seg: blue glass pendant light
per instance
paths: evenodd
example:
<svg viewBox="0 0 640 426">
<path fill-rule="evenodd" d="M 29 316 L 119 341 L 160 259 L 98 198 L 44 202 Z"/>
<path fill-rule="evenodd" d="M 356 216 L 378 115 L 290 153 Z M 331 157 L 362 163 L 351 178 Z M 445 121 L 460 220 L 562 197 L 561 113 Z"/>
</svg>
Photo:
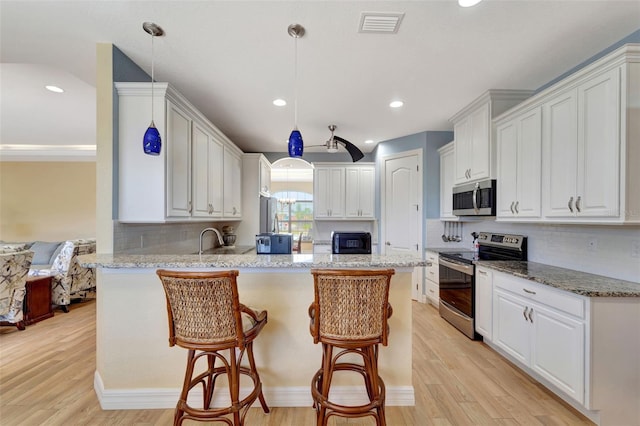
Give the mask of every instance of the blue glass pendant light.
<svg viewBox="0 0 640 426">
<path fill-rule="evenodd" d="M 297 40 L 305 34 L 305 30 L 304 27 L 298 24 L 293 24 L 288 27 L 288 34 L 295 39 L 294 50 L 294 124 L 294 128 L 289 137 L 288 144 L 288 152 L 290 157 L 302 157 L 304 146 L 301 133 L 298 129 L 297 122 Z"/>
<path fill-rule="evenodd" d="M 153 41 L 156 36 L 163 36 L 164 32 L 162 28 L 156 24 L 151 22 L 144 22 L 143 27 L 144 31 L 151 35 L 151 108 L 152 116 L 150 125 L 146 131 L 143 138 L 143 149 L 145 154 L 156 156 L 160 155 L 162 144 L 161 137 L 159 132 L 155 125 L 153 118 L 154 114 L 154 66 Z"/>
</svg>

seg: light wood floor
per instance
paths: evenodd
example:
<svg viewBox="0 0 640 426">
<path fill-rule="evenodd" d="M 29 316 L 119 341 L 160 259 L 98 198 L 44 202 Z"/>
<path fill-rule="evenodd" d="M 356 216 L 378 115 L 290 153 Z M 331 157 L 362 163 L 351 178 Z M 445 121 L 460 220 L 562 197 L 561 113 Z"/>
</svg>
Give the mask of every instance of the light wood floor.
<svg viewBox="0 0 640 426">
<path fill-rule="evenodd" d="M 440 318 L 434 306 L 413 303 L 413 364 L 416 407 L 387 407 L 387 421 L 390 426 L 410 425 L 594 425 L 579 413 L 566 405 L 482 343 L 471 341 Z M 102 411 L 93 390 L 93 376 L 95 368 L 95 302 L 91 301 L 72 305 L 68 315 L 57 310 L 54 317 L 27 327 L 26 331 L 19 331 L 14 327 L 0 327 L 0 425 L 171 425 L 174 410 L 132 410 Z M 251 409 L 246 420 L 247 425 L 307 426 L 315 423 L 313 408 L 286 408 L 274 407 L 269 415 L 256 408 Z M 369 425 L 374 423 L 368 419 L 338 419 L 330 424 Z M 393 330 L 389 341 L 393 345 Z"/>
</svg>

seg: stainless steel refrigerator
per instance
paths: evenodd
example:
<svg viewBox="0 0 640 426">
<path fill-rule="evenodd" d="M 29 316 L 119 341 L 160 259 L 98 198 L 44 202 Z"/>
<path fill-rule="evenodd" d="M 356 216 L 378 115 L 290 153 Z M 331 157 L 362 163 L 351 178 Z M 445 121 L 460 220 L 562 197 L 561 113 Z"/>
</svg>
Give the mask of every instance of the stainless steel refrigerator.
<svg viewBox="0 0 640 426">
<path fill-rule="evenodd" d="M 277 214 L 277 199 L 274 197 L 270 197 L 260 196 L 260 226 L 259 233 L 279 233 L 279 226 Z"/>
</svg>

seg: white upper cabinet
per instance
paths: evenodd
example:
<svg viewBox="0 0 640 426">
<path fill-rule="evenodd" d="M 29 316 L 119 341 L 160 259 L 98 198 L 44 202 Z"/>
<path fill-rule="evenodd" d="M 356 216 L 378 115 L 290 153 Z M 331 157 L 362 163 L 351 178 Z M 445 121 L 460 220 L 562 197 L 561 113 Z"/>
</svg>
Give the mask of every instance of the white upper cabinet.
<svg viewBox="0 0 640 426">
<path fill-rule="evenodd" d="M 345 168 L 345 181 L 346 186 L 345 195 L 345 217 L 358 219 L 363 218 L 373 219 L 375 216 L 375 169 L 371 166 L 353 166 Z"/>
<path fill-rule="evenodd" d="M 345 168 L 337 166 L 315 166 L 314 173 L 314 219 L 340 219 L 344 217 L 345 195 Z"/>
<path fill-rule="evenodd" d="M 496 214 L 498 219 L 539 218 L 541 210 L 541 182 L 541 156 L 542 130 L 541 107 L 535 107 L 520 115 L 501 123 L 497 124 L 496 135 L 497 159 L 497 205 Z"/>
<path fill-rule="evenodd" d="M 196 123 L 193 124 L 192 157 L 193 173 L 192 180 L 193 192 L 193 206 L 192 213 L 194 217 L 213 217 L 218 218 L 223 216 L 223 199 L 222 195 L 223 175 L 223 144 L 220 142 L 202 126 Z"/>
<path fill-rule="evenodd" d="M 224 146 L 223 165 L 223 217 L 227 218 L 240 219 L 242 215 L 242 163 L 240 153 L 230 147 Z"/>
<path fill-rule="evenodd" d="M 545 130 L 545 157 L 549 178 L 545 183 L 546 192 L 545 217 L 620 217 L 619 191 L 620 175 L 619 165 L 620 161 L 620 69 L 617 67 L 592 78 L 580 85 L 552 99 L 543 106 L 549 117 Z"/>
<path fill-rule="evenodd" d="M 241 151 L 198 111 L 194 106 L 167 83 L 155 83 L 153 100 L 155 113 L 154 120 L 162 139 L 162 148 L 159 156 L 145 155 L 142 148 L 142 138 L 151 118 L 151 83 L 115 83 L 118 94 L 118 220 L 122 222 L 139 223 L 202 221 L 240 218 L 241 177 L 240 158 Z M 229 194 L 234 194 L 228 203 L 237 210 L 223 217 L 223 187 L 229 187 Z M 230 162 L 229 171 L 225 172 L 223 162 L 224 154 L 227 150 L 235 155 L 236 160 Z"/>
<path fill-rule="evenodd" d="M 640 118 L 640 45 L 626 45 L 549 87 L 495 119 L 497 146 L 497 186 L 497 220 L 520 220 L 565 223 L 640 223 L 640 193 L 637 189 L 640 175 L 640 126 L 636 125 Z M 539 132 L 541 127 L 541 152 Z"/>
<path fill-rule="evenodd" d="M 267 159 L 263 156 L 260 156 L 259 163 L 259 194 L 266 196 L 270 196 L 271 192 L 271 165 Z"/>
<path fill-rule="evenodd" d="M 531 95 L 532 91 L 506 90 L 489 90 L 449 120 L 454 123 L 455 149 L 455 185 L 495 177 L 495 148 L 491 118 L 518 104 Z"/>
<path fill-rule="evenodd" d="M 455 163 L 455 140 L 445 145 L 438 150 L 440 157 L 440 217 L 443 219 L 455 219 L 458 217 L 453 214 L 453 199 L 452 190 L 454 185 Z"/>
<path fill-rule="evenodd" d="M 370 163 L 346 166 L 342 163 L 316 163 L 314 171 L 314 220 L 375 220 L 375 166 Z"/>
<path fill-rule="evenodd" d="M 191 127 L 192 121 L 186 112 L 171 102 L 167 100 L 167 139 L 163 145 L 167 152 L 167 217 L 190 217 L 192 208 L 191 187 Z"/>
</svg>

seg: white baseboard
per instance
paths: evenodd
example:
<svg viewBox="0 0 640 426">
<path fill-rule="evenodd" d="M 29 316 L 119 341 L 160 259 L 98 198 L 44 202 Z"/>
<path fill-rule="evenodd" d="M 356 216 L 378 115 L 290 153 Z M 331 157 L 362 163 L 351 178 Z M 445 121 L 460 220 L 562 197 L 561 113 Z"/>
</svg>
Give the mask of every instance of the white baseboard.
<svg viewBox="0 0 640 426">
<path fill-rule="evenodd" d="M 124 389 L 104 389 L 104 384 L 97 370 L 94 375 L 94 389 L 103 410 L 142 409 L 174 409 L 180 393 L 180 388 L 146 388 Z M 309 387 L 263 387 L 263 392 L 268 405 L 272 407 L 312 407 L 312 401 Z M 386 406 L 415 406 L 414 386 L 386 386 Z M 339 404 L 350 405 L 364 404 L 364 387 L 336 386 L 331 390 L 331 400 Z M 190 394 L 189 402 L 193 400 L 195 405 L 202 400 L 202 388 L 194 388 Z M 218 406 L 228 405 L 228 396 L 220 394 L 214 396 L 213 405 Z M 248 393 L 241 390 L 241 396 Z"/>
</svg>

